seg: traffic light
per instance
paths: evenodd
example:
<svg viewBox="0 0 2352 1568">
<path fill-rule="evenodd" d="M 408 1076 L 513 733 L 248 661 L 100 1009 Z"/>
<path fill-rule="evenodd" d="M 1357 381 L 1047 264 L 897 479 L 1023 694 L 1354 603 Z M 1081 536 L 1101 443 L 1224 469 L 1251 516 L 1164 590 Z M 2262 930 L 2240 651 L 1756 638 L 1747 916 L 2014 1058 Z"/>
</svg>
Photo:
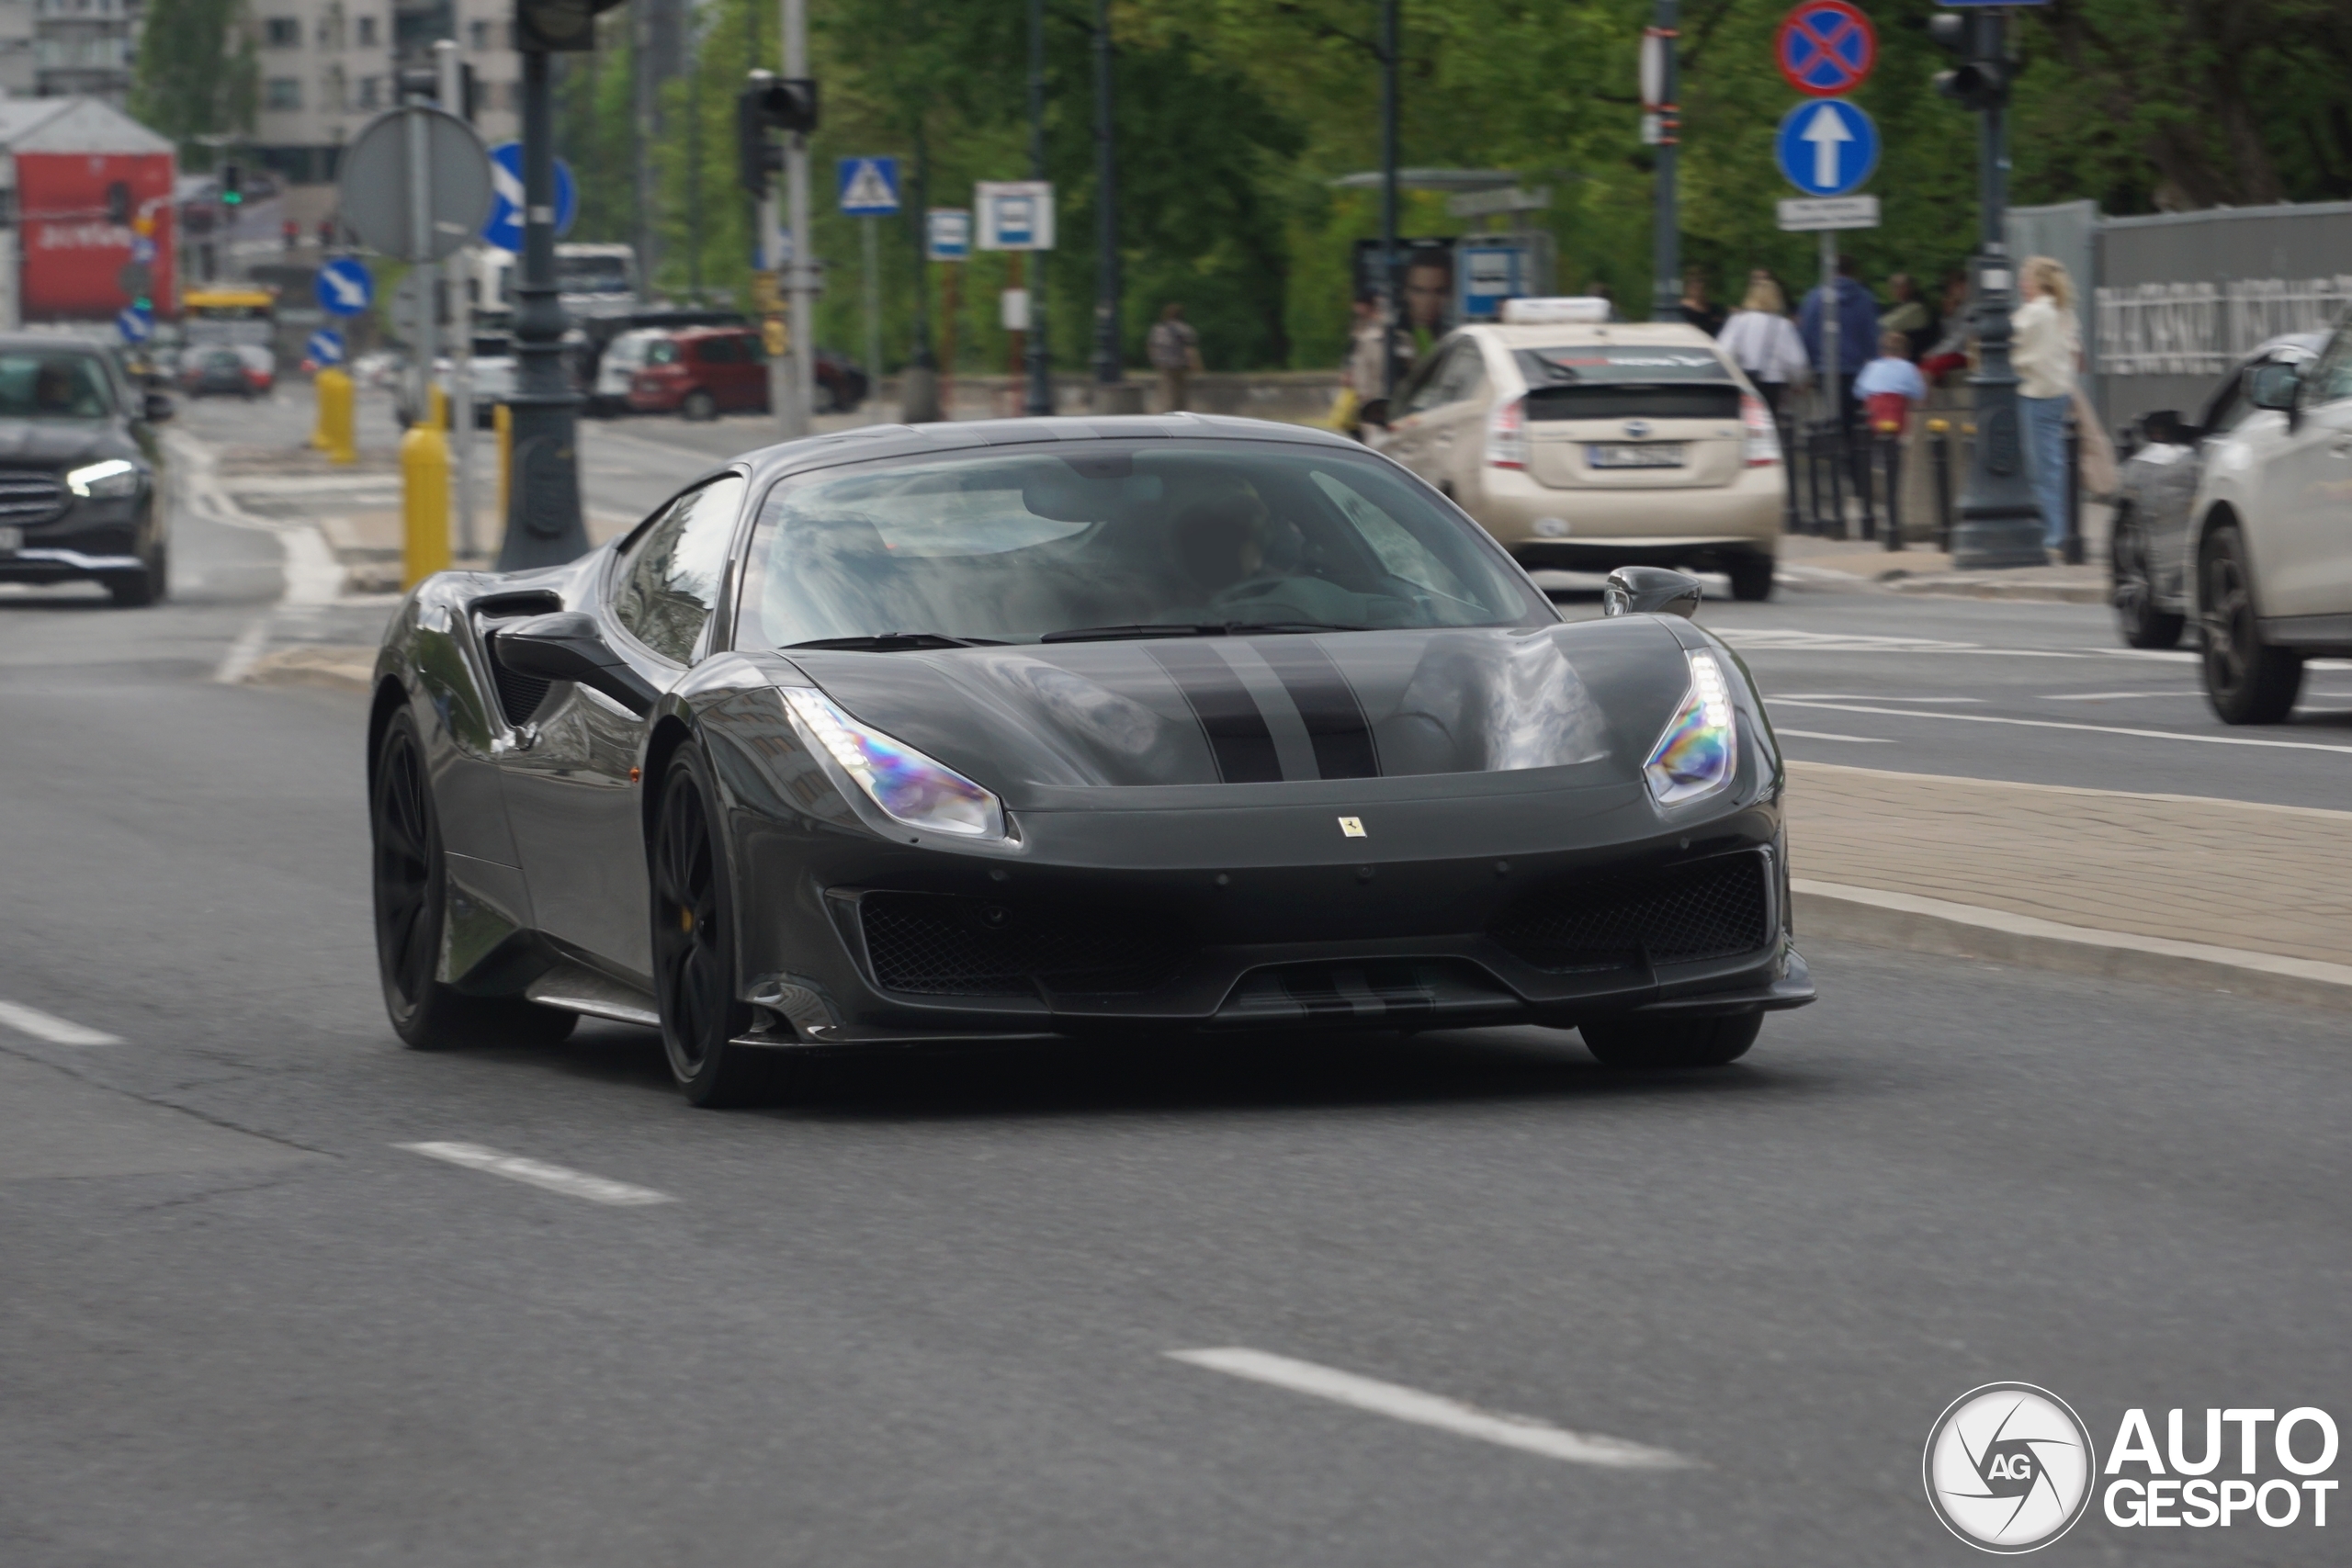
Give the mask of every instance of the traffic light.
<svg viewBox="0 0 2352 1568">
<path fill-rule="evenodd" d="M 2009 68 L 2000 48 L 1998 16 L 1976 12 L 1962 14 L 1943 11 L 1931 18 L 1928 27 L 1932 41 L 1958 58 L 1962 63 L 1935 74 L 1932 85 L 1938 94 L 1959 102 L 1966 109 L 1981 111 L 2006 107 L 2010 96 Z"/>
<path fill-rule="evenodd" d="M 515 0 L 516 48 L 525 52 L 591 51 L 594 47 L 594 17 L 617 5 L 622 0 Z"/>
<path fill-rule="evenodd" d="M 475 118 L 479 91 L 473 66 L 470 62 L 459 62 L 461 102 L 455 104 L 441 104 L 438 69 L 435 65 L 405 67 L 396 73 L 397 98 L 401 103 L 422 103 L 435 105 L 470 121 Z"/>
<path fill-rule="evenodd" d="M 128 182 L 118 180 L 107 183 L 106 189 L 106 209 L 108 224 L 118 227 L 128 227 L 131 218 L 131 197 Z"/>
<path fill-rule="evenodd" d="M 754 197 L 764 194 L 771 175 L 783 168 L 783 149 L 767 139 L 770 129 L 806 134 L 816 130 L 819 122 L 817 83 L 809 79 L 778 79 L 764 72 L 754 72 L 738 98 L 739 181 Z"/>
<path fill-rule="evenodd" d="M 243 202 L 243 168 L 238 164 L 232 163 L 222 164 L 219 176 L 220 200 L 224 207 L 235 207 Z"/>
</svg>

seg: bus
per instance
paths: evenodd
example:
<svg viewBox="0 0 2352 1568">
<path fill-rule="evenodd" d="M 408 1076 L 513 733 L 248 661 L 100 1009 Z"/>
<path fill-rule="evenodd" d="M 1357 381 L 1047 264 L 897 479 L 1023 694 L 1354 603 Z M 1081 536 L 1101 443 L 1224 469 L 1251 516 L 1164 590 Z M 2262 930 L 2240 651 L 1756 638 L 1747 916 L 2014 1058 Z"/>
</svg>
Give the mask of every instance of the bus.
<svg viewBox="0 0 2352 1568">
<path fill-rule="evenodd" d="M 181 297 L 182 362 L 193 363 L 192 355 L 215 346 L 233 347 L 247 365 L 249 377 L 265 393 L 274 381 L 277 360 L 275 347 L 277 295 L 275 289 L 248 283 L 209 283 L 187 289 Z"/>
</svg>

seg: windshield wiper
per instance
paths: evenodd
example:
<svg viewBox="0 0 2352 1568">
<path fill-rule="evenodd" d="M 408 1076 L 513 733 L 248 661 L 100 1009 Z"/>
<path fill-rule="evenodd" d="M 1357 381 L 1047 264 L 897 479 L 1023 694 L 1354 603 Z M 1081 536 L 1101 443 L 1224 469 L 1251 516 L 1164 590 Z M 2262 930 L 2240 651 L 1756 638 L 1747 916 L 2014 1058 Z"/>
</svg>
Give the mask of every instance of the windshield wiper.
<svg viewBox="0 0 2352 1568">
<path fill-rule="evenodd" d="M 887 651 L 957 647 L 1004 646 L 1000 639 L 960 637 L 939 633 L 894 631 L 886 633 L 806 640 L 786 646 L 788 649 L 830 649 Z"/>
<path fill-rule="evenodd" d="M 1362 626 L 1299 621 L 1295 622 L 1253 622 L 1140 624 L 1064 629 L 1044 634 L 1038 640 L 1044 643 L 1146 638 L 1167 637 L 1216 637 L 1254 634 L 1307 634 L 1372 630 Z"/>
</svg>

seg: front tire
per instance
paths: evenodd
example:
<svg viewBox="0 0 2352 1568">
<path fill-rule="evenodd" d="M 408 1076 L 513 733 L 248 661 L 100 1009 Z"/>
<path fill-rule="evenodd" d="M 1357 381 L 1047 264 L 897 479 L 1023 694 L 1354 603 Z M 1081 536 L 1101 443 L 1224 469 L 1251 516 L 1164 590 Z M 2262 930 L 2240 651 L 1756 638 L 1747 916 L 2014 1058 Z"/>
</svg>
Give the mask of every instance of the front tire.
<svg viewBox="0 0 2352 1568">
<path fill-rule="evenodd" d="M 2201 593 L 2199 621 L 2204 644 L 2202 668 L 2206 694 L 2216 715 L 2232 726 L 2282 722 L 2293 709 L 2302 673 L 2301 654 L 2263 642 L 2252 586 L 2252 574 L 2243 536 L 2234 525 L 2214 529 L 2200 552 Z"/>
<path fill-rule="evenodd" d="M 1589 1051 L 1606 1066 L 1625 1069 L 1661 1069 L 1719 1066 L 1737 1059 L 1750 1048 L 1760 1032 L 1762 1012 L 1751 1012 L 1740 1015 L 1691 1019 L 1657 1019 L 1631 1017 L 1588 1022 L 1578 1028 Z"/>
<path fill-rule="evenodd" d="M 446 871 L 435 808 L 425 773 L 423 745 L 413 716 L 404 708 L 393 716 L 379 749 L 371 802 L 373 883 L 379 974 L 390 1019 L 397 1034 L 412 1048 L 428 1051 L 486 1043 L 553 1044 L 570 1035 L 577 1015 L 513 998 L 474 997 L 458 992 L 436 978 L 446 907 Z"/>
<path fill-rule="evenodd" d="M 752 1026 L 751 1008 L 737 998 L 731 891 L 707 766 L 691 745 L 672 761 L 663 782 L 650 854 L 651 942 L 662 1038 L 673 1077 L 691 1105 L 719 1109 L 753 1102 L 769 1086 L 767 1066 L 756 1052 L 729 1043 Z"/>
<path fill-rule="evenodd" d="M 2112 599 L 2123 639 L 2129 647 L 2143 649 L 2171 649 L 2178 644 L 2186 623 L 2185 615 L 2162 610 L 2155 604 L 2155 586 L 2147 532 L 2129 505 L 2118 508 L 2110 547 Z"/>
<path fill-rule="evenodd" d="M 697 389 L 687 394 L 681 405 L 682 416 L 689 422 L 703 423 L 713 421 L 718 417 L 718 408 L 714 396 L 707 390 Z"/>
<path fill-rule="evenodd" d="M 111 579 L 106 584 L 115 608 L 148 608 L 164 598 L 168 586 L 168 547 L 159 541 L 146 558 L 146 564 L 138 573 Z"/>
</svg>

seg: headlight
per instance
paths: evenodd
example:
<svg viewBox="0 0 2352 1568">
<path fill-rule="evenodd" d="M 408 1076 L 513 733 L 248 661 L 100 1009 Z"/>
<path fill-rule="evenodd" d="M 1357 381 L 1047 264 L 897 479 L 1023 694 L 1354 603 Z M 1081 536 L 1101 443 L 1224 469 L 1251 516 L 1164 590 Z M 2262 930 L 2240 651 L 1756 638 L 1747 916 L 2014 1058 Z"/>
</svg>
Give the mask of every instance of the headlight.
<svg viewBox="0 0 2352 1568">
<path fill-rule="evenodd" d="M 1691 689 L 1644 765 L 1650 792 L 1660 804 L 1675 805 L 1699 798 L 1725 786 L 1733 777 L 1736 762 L 1736 728 L 1727 681 L 1720 665 L 1710 653 L 1693 652 L 1687 656 L 1691 676 Z"/>
<path fill-rule="evenodd" d="M 1002 839 L 1005 830 L 1001 804 L 996 796 L 960 774 L 916 750 L 851 718 L 822 694 L 808 687 L 781 688 L 785 701 L 808 734 L 858 784 L 883 812 L 906 825 L 940 833 L 978 839 Z"/>
<path fill-rule="evenodd" d="M 136 464 L 119 458 L 106 460 L 69 471 L 64 477 L 67 487 L 74 495 L 85 498 L 114 498 L 136 494 L 140 485 L 140 474 Z"/>
</svg>

